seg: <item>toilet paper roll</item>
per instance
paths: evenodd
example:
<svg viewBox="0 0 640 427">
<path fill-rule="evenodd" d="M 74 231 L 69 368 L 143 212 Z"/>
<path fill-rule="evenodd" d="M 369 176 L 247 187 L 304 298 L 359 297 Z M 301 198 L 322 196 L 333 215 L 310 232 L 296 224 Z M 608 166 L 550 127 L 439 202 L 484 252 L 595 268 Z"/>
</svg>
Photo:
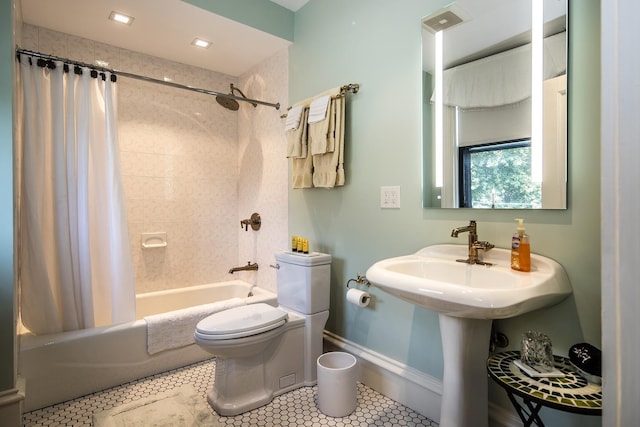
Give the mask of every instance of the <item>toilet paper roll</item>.
<svg viewBox="0 0 640 427">
<path fill-rule="evenodd" d="M 359 290 L 354 288 L 350 288 L 347 293 L 346 297 L 347 301 L 360 307 L 366 307 L 370 303 L 371 297 L 369 293 L 364 291 Z"/>
</svg>

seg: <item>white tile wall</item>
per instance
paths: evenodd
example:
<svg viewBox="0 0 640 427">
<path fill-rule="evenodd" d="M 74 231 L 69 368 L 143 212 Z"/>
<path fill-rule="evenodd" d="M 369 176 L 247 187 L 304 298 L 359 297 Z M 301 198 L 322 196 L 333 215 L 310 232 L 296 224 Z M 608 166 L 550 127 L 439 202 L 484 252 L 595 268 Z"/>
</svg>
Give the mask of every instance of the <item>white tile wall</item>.
<svg viewBox="0 0 640 427">
<path fill-rule="evenodd" d="M 268 268 L 275 251 L 285 249 L 287 241 L 287 167 L 281 112 L 266 106 L 253 107 L 243 102 L 236 113 L 218 106 L 212 96 L 121 77 L 118 81 L 119 133 L 122 169 L 135 271 L 136 289 L 138 293 L 238 278 L 275 290 L 275 270 Z M 108 61 L 111 68 L 161 79 L 168 76 L 176 82 L 227 93 L 231 82 L 237 85 L 248 97 L 281 103 L 286 111 L 287 95 L 287 52 L 283 51 L 238 78 L 130 51 L 90 40 L 25 24 L 23 31 L 23 48 L 90 63 L 98 59 Z M 167 232 L 168 248 L 141 250 L 140 233 L 162 231 Z M 249 217 L 254 210 L 262 215 L 263 228 L 257 232 L 240 230 L 240 220 Z M 243 265 L 248 261 L 257 261 L 261 267 L 258 272 L 243 272 L 232 276 L 227 273 L 232 266 Z"/>
<path fill-rule="evenodd" d="M 286 249 L 289 241 L 288 234 L 288 162 L 286 158 L 286 141 L 283 130 L 284 123 L 280 116 L 287 112 L 288 98 L 281 95 L 288 93 L 288 75 L 287 71 L 288 55 L 286 50 L 265 61 L 241 77 L 239 84 L 241 89 L 248 97 L 274 103 L 281 102 L 280 111 L 270 107 L 252 107 L 249 103 L 241 107 L 239 118 L 239 168 L 238 191 L 240 219 L 248 218 L 254 211 L 260 213 L 262 220 L 262 227 L 258 232 L 240 230 L 238 239 L 240 255 L 239 261 L 256 260 L 260 267 L 257 274 L 253 279 L 262 287 L 276 291 L 276 270 L 268 266 L 275 264 L 274 253 Z"/>
</svg>

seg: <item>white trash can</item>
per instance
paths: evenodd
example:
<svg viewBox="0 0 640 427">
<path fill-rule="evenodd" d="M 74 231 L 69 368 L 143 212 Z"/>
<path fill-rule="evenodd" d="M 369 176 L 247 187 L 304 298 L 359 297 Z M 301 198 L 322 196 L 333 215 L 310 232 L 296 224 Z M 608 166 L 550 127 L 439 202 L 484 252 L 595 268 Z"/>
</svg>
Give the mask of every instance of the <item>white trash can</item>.
<svg viewBox="0 0 640 427">
<path fill-rule="evenodd" d="M 357 368 L 356 359 L 353 355 L 343 352 L 329 352 L 318 357 L 317 362 L 317 398 L 318 409 L 324 414 L 333 417 L 343 417 L 352 413 L 355 409 L 357 405 Z"/>
</svg>

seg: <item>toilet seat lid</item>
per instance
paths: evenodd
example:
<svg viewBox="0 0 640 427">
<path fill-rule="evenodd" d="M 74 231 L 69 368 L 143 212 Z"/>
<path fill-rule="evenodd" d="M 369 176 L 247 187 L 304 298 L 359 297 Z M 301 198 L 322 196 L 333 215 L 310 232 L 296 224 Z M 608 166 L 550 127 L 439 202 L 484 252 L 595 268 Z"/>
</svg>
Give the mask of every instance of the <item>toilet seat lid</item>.
<svg viewBox="0 0 640 427">
<path fill-rule="evenodd" d="M 233 308 L 212 314 L 199 322 L 196 327 L 196 332 L 202 335 L 206 335 L 210 339 L 227 339 L 247 336 L 265 332 L 283 325 L 286 321 L 287 313 L 279 309 L 264 303 L 257 303 Z"/>
</svg>

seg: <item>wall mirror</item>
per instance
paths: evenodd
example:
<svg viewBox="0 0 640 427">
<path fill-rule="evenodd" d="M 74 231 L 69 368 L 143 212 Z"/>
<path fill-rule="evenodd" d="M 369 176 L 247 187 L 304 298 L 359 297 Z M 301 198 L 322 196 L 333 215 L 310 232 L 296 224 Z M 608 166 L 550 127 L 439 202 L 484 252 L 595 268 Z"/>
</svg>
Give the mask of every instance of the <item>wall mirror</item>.
<svg viewBox="0 0 640 427">
<path fill-rule="evenodd" d="M 567 18 L 568 0 L 458 0 L 445 8 L 437 10 L 422 20 L 423 62 L 423 206 L 429 208 L 544 209 L 566 209 L 567 167 Z"/>
</svg>

